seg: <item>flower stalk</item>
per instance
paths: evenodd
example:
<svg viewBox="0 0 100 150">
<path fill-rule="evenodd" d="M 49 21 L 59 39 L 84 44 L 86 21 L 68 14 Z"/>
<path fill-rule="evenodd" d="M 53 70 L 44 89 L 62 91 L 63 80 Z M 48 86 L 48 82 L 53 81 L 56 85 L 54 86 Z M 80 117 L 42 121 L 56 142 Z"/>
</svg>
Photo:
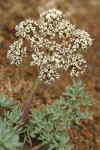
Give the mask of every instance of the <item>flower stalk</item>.
<svg viewBox="0 0 100 150">
<path fill-rule="evenodd" d="M 19 128 L 22 127 L 23 127 L 24 123 L 27 121 L 28 115 L 30 111 L 31 105 L 34 98 L 34 96 L 39 85 L 40 81 L 38 77 L 37 77 L 34 84 L 33 85 L 31 89 L 28 97 L 25 104 L 23 111 L 23 113 L 20 119 L 22 120 L 22 122 L 19 127 Z"/>
</svg>

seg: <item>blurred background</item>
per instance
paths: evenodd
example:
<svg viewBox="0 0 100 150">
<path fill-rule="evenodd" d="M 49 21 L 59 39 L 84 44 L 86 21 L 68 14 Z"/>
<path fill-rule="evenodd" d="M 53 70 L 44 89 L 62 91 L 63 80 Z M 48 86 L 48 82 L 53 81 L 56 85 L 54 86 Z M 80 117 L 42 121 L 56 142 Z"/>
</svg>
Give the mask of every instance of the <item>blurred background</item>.
<svg viewBox="0 0 100 150">
<path fill-rule="evenodd" d="M 72 24 L 76 24 L 78 28 L 83 29 L 88 32 L 89 32 L 91 36 L 94 40 L 92 46 L 88 50 L 87 54 L 84 56 L 87 61 L 87 71 L 80 77 L 86 85 L 86 90 L 90 92 L 93 96 L 93 105 L 90 110 L 93 112 L 93 116 L 89 120 L 85 120 L 82 125 L 80 130 L 77 128 L 70 132 L 75 136 L 73 141 L 76 146 L 76 150 L 100 150 L 100 0 L 16 0 L 18 1 L 12 0 L 0 0 L 0 94 L 5 94 L 9 96 L 13 96 L 20 104 L 22 108 L 27 97 L 33 82 L 38 74 L 37 69 L 29 65 L 28 60 L 24 60 L 21 66 L 17 67 L 14 65 L 10 65 L 10 63 L 6 57 L 7 51 L 9 47 L 17 38 L 15 35 L 15 26 L 21 21 L 30 17 L 36 19 L 38 18 L 40 13 L 51 8 L 56 8 L 64 12 L 67 18 Z M 69 75 L 69 72 L 63 72 L 62 70 L 60 79 L 49 85 L 42 83 L 38 90 L 36 94 L 36 99 L 33 104 L 34 107 L 41 107 L 52 102 L 61 95 L 67 85 L 72 83 L 72 79 Z M 78 78 L 73 78 L 76 79 Z"/>
</svg>

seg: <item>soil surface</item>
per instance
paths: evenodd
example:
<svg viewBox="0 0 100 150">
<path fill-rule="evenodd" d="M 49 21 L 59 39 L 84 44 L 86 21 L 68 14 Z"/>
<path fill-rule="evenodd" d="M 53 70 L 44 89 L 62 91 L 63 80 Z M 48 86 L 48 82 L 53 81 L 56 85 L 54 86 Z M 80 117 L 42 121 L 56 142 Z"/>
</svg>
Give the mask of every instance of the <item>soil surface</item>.
<svg viewBox="0 0 100 150">
<path fill-rule="evenodd" d="M 10 44 L 14 42 L 17 38 L 15 35 L 15 25 L 21 21 L 29 17 L 37 19 L 39 15 L 39 12 L 46 10 L 49 8 L 57 8 L 61 10 L 66 14 L 66 18 L 72 22 L 70 23 L 76 24 L 80 28 L 85 30 L 90 33 L 91 37 L 94 39 L 93 44 L 88 50 L 87 54 L 84 56 L 87 61 L 87 71 L 80 77 L 86 85 L 86 90 L 90 92 L 93 96 L 93 105 L 90 109 L 91 112 L 93 112 L 93 116 L 91 118 L 83 120 L 80 126 L 73 125 L 73 129 L 69 131 L 71 137 L 71 141 L 74 145 L 74 150 L 100 150 L 100 0 L 50 0 L 52 1 L 46 0 L 16 0 L 18 1 L 12 0 L 0 0 L 0 94 L 5 94 L 13 97 L 19 103 L 21 107 L 23 107 L 26 99 L 31 88 L 33 82 L 36 78 L 38 74 L 37 69 L 29 65 L 28 60 L 23 61 L 22 65 L 19 68 L 14 65 L 10 65 L 10 64 L 6 57 L 7 51 L 9 48 Z M 49 85 L 46 85 L 42 82 L 39 89 L 36 93 L 36 98 L 33 103 L 33 107 L 42 107 L 47 104 L 50 104 L 64 92 L 66 86 L 72 83 L 72 79 L 70 77 L 68 72 L 61 72 L 61 76 L 59 80 L 54 82 Z M 26 146 L 25 150 L 30 150 L 29 146 Z M 0 112 L 2 116 L 2 111 L 0 108 Z"/>
</svg>

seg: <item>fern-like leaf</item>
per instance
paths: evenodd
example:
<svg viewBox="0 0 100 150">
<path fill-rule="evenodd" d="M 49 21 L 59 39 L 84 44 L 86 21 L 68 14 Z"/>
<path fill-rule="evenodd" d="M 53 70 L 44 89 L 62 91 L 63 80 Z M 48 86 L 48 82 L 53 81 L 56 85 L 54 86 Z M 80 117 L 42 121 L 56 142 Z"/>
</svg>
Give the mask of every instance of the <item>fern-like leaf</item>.
<svg viewBox="0 0 100 150">
<path fill-rule="evenodd" d="M 6 96 L 0 96 L 0 105 L 5 108 L 11 108 L 16 105 L 16 102 L 12 99 L 14 98 L 9 98 Z"/>
<path fill-rule="evenodd" d="M 14 132 L 13 130 L 9 129 L 9 124 L 8 126 L 7 121 L 2 121 L 0 118 L 0 150 L 18 150 L 24 145 L 20 142 L 19 141 L 19 135 Z"/>
</svg>

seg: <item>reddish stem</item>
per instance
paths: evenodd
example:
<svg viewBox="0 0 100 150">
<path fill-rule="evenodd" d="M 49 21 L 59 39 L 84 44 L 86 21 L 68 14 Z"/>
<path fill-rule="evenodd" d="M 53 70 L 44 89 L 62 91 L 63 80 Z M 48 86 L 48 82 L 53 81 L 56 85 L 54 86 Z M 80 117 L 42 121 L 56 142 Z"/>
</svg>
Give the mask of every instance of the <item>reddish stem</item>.
<svg viewBox="0 0 100 150">
<path fill-rule="evenodd" d="M 32 100 L 32 98 L 31 100 L 29 96 L 24 107 L 22 117 L 21 115 L 20 120 L 22 120 L 22 122 L 19 126 L 19 128 L 23 127 L 26 121 L 27 121 L 28 115 L 30 111 Z"/>
<path fill-rule="evenodd" d="M 31 89 L 31 90 L 27 99 L 24 107 L 22 116 L 21 116 L 20 120 L 22 120 L 22 122 L 19 126 L 19 128 L 23 127 L 26 121 L 27 121 L 28 115 L 30 111 L 31 105 L 34 98 L 34 95 L 37 89 L 40 82 L 38 78 L 37 78 Z"/>
</svg>

